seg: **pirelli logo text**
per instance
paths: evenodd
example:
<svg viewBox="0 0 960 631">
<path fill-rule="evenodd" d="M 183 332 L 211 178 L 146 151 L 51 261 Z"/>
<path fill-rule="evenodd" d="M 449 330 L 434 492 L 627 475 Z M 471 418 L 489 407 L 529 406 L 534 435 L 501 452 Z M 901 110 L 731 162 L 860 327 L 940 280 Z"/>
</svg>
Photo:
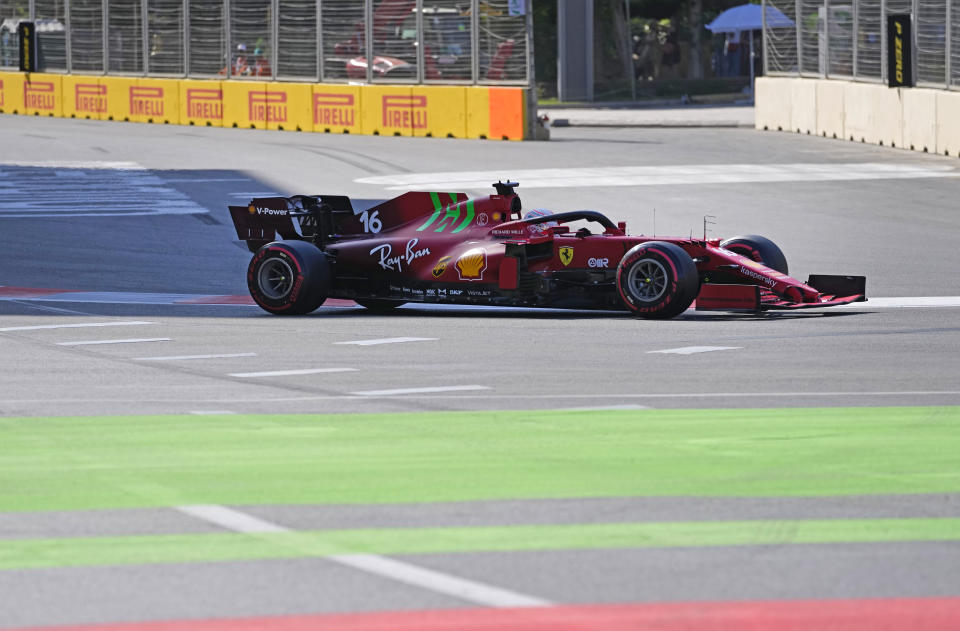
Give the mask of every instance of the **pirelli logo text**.
<svg viewBox="0 0 960 631">
<path fill-rule="evenodd" d="M 0 82 L 0 107 L 4 107 L 4 83 L 1 79 Z"/>
<path fill-rule="evenodd" d="M 132 86 L 129 89 L 129 110 L 131 115 L 138 116 L 158 117 L 164 115 L 164 89 L 160 87 Z"/>
<path fill-rule="evenodd" d="M 49 111 L 53 112 L 56 108 L 56 89 L 54 83 L 50 82 L 24 82 L 24 105 L 26 108 Z"/>
<path fill-rule="evenodd" d="M 283 92 L 250 92 L 248 99 L 248 117 L 251 122 L 280 123 L 287 123 L 287 94 Z"/>
<path fill-rule="evenodd" d="M 423 129 L 427 127 L 427 97 L 422 95 L 407 96 L 403 95 L 383 95 L 382 100 L 382 124 L 386 127 L 402 128 Z"/>
<path fill-rule="evenodd" d="M 92 84 L 75 84 L 74 107 L 77 113 L 98 114 L 107 113 L 107 87 L 104 85 Z"/>
<path fill-rule="evenodd" d="M 354 94 L 315 93 L 313 101 L 313 121 L 315 125 L 324 125 L 348 127 L 355 127 L 355 99 Z"/>
<path fill-rule="evenodd" d="M 186 90 L 186 94 L 187 116 L 191 118 L 210 119 L 221 120 L 223 115 L 222 96 L 222 90 L 218 89 L 195 88 Z"/>
</svg>

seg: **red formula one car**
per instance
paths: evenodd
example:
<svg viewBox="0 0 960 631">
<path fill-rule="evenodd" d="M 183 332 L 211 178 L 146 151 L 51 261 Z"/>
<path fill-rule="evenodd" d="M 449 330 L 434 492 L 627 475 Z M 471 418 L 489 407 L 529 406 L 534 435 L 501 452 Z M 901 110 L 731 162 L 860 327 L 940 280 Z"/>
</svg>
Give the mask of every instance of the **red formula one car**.
<svg viewBox="0 0 960 631">
<path fill-rule="evenodd" d="M 696 309 L 746 311 L 824 307 L 865 300 L 865 277 L 816 275 L 804 283 L 787 275 L 787 261 L 779 248 L 767 238 L 750 235 L 723 240 L 628 235 L 624 221 L 616 224 L 599 212 L 587 210 L 568 212 L 531 211 L 524 217 L 516 183 L 495 183 L 496 195 L 470 200 L 465 194 L 410 192 L 363 211 L 354 209 L 348 197 L 329 195 L 257 198 L 248 205 L 229 207 L 239 237 L 254 253 L 246 274 L 251 295 L 262 308 L 274 314 L 303 314 L 313 311 L 329 297 L 351 299 L 374 311 L 388 311 L 407 302 L 588 309 L 626 310 L 645 318 L 671 318 L 685 311 L 696 300 Z"/>
</svg>

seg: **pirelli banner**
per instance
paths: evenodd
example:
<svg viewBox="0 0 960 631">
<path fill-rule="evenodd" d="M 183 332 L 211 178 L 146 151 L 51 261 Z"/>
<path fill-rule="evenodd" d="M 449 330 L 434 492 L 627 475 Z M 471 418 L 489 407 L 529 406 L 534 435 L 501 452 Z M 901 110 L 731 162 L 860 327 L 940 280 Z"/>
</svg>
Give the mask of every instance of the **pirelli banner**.
<svg viewBox="0 0 960 631">
<path fill-rule="evenodd" d="M 59 116 L 86 119 L 330 133 L 523 140 L 526 117 L 526 92 L 524 88 L 475 86 L 400 86 L 284 83 L 272 82 L 158 79 L 44 74 L 0 73 L 0 113 Z"/>
</svg>

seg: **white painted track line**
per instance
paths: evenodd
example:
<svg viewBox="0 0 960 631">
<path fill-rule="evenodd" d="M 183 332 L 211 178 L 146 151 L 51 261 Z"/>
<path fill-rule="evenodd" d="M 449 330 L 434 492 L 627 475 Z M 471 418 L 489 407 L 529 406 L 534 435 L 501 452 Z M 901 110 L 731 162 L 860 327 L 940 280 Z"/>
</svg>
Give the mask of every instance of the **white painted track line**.
<svg viewBox="0 0 960 631">
<path fill-rule="evenodd" d="M 351 392 L 352 395 L 369 396 L 381 396 L 436 393 L 490 390 L 490 387 L 479 385 L 465 385 L 463 386 L 446 386 L 396 389 L 379 390 L 359 391 Z"/>
<path fill-rule="evenodd" d="M 76 328 L 124 326 L 150 325 L 155 323 L 146 321 L 114 321 L 112 322 L 74 323 L 66 324 L 59 324 L 7 327 L 0 328 L 0 332 L 28 331 L 37 330 L 65 329 Z"/>
<path fill-rule="evenodd" d="M 158 342 L 171 341 L 171 338 L 136 338 L 134 339 L 120 339 L 98 340 L 64 342 L 58 343 L 58 345 L 65 346 L 105 345 L 112 344 L 139 343 Z"/>
<path fill-rule="evenodd" d="M 209 359 L 232 358 L 256 357 L 258 353 L 248 352 L 246 353 L 214 354 L 202 355 L 161 356 L 151 357 L 140 357 L 132 359 L 139 361 L 167 361 L 190 360 L 202 360 Z"/>
<path fill-rule="evenodd" d="M 247 378 L 289 376 L 317 374 L 331 373 L 354 372 L 359 370 L 355 368 L 335 367 L 329 368 L 320 368 L 291 370 L 269 371 L 238 373 L 230 373 L 230 377 Z"/>
<path fill-rule="evenodd" d="M 743 347 L 706 346 L 705 346 L 690 346 L 686 347 L 682 347 L 662 350 L 647 351 L 648 354 L 654 353 L 665 354 L 689 355 L 707 352 L 742 349 Z"/>
<path fill-rule="evenodd" d="M 382 556 L 369 554 L 347 554 L 322 557 L 332 562 L 358 570 L 478 604 L 496 608 L 517 607 L 542 607 L 552 605 L 549 601 L 482 583 L 461 578 Z M 183 513 L 236 532 L 254 534 L 292 532 L 287 528 L 225 506 L 215 505 L 187 505 L 173 507 Z"/>
<path fill-rule="evenodd" d="M 630 186 L 728 184 L 783 182 L 811 182 L 857 180 L 877 180 L 953 177 L 960 175 L 951 165 L 922 165 L 887 163 L 791 163 L 787 164 L 722 164 L 596 167 L 524 169 L 511 171 L 511 178 L 522 183 L 524 188 L 603 187 Z M 481 171 L 406 173 L 358 178 L 354 182 L 382 186 L 389 190 L 444 190 L 485 189 L 489 187 L 489 172 Z"/>
<path fill-rule="evenodd" d="M 392 338 L 387 338 L 364 340 L 360 340 L 340 342 L 334 343 L 338 345 L 346 345 L 369 346 L 387 344 L 426 341 L 435 341 L 439 338 L 404 337 L 396 337 Z"/>
<path fill-rule="evenodd" d="M 864 302 L 856 302 L 831 308 L 865 309 L 878 308 L 911 308 L 934 307 L 960 307 L 960 296 L 909 297 L 877 297 L 873 298 L 868 296 L 868 300 Z"/>
<path fill-rule="evenodd" d="M 250 534 L 290 532 L 287 528 L 261 520 L 251 515 L 220 505 L 183 505 L 174 507 L 178 511 L 233 531 Z"/>
<path fill-rule="evenodd" d="M 532 607 L 544 607 L 552 605 L 549 601 L 473 581 L 463 579 L 378 555 L 363 554 L 338 555 L 327 558 L 340 564 L 432 591 L 449 595 L 468 601 L 496 608 Z"/>
</svg>

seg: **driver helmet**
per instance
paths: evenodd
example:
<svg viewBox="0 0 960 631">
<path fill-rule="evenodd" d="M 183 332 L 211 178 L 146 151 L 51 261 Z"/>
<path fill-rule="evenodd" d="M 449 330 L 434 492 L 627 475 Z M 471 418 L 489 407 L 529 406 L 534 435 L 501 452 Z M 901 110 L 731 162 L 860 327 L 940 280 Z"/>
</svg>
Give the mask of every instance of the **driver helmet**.
<svg viewBox="0 0 960 631">
<path fill-rule="evenodd" d="M 551 211 L 546 209 L 532 209 L 523 216 L 523 219 L 529 219 L 539 217 L 549 216 L 555 214 Z M 531 225 L 530 227 L 541 232 L 545 231 L 548 229 L 559 225 L 559 222 L 554 221 L 545 222 Z"/>
</svg>

